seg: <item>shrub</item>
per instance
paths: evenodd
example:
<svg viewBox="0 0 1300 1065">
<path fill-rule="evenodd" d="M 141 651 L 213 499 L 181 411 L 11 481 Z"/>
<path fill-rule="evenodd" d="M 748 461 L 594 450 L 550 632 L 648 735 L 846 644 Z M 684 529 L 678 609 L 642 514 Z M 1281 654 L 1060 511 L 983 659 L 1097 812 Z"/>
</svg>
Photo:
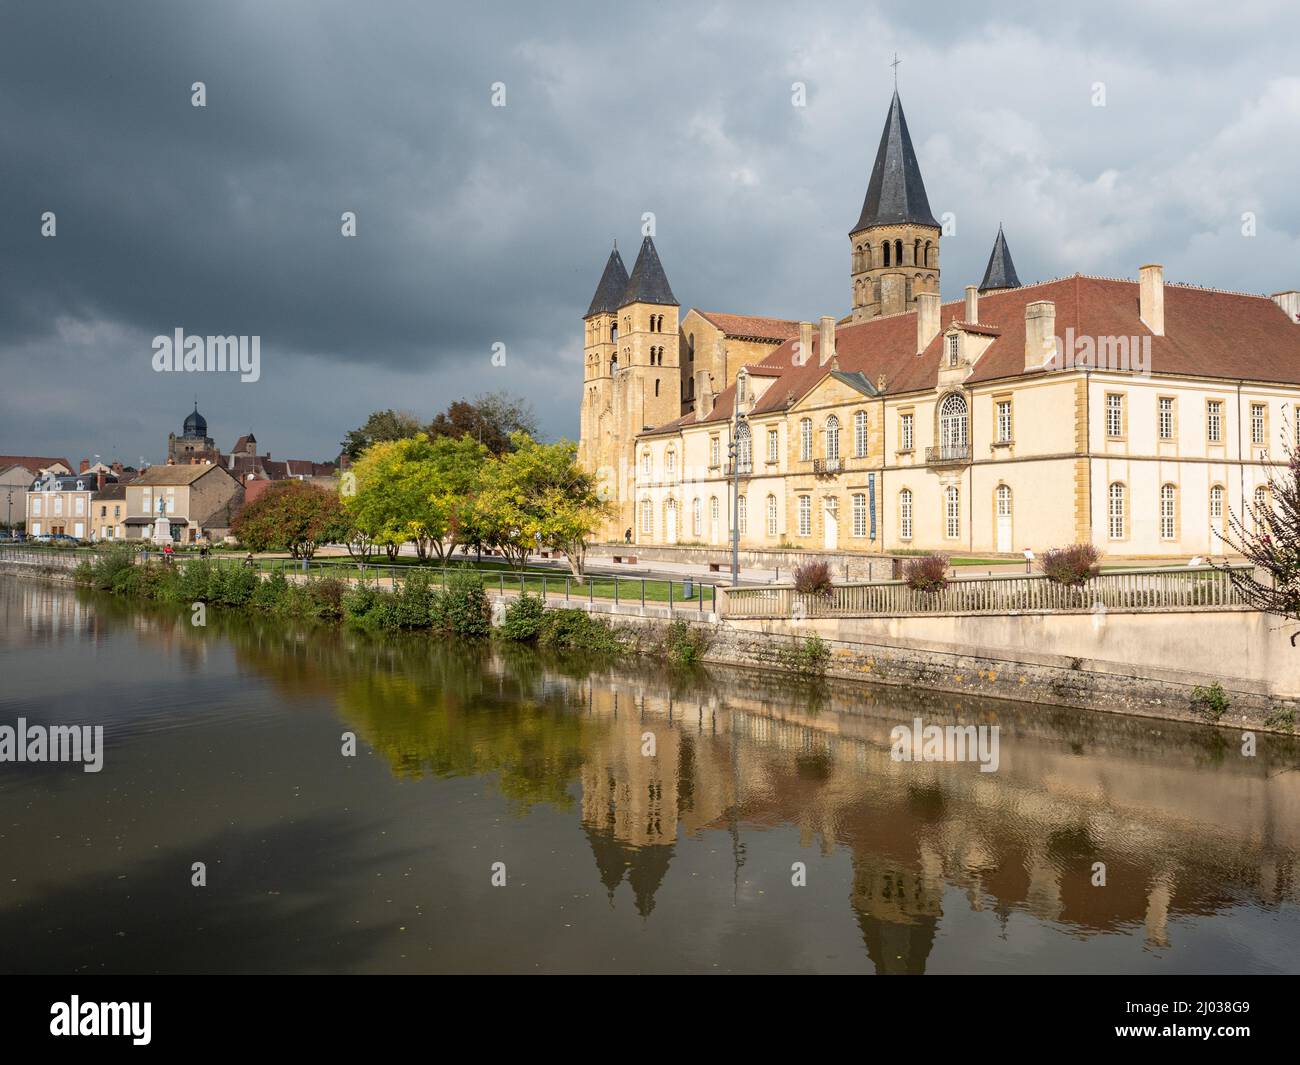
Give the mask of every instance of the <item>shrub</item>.
<svg viewBox="0 0 1300 1065">
<path fill-rule="evenodd" d="M 1075 544 L 1066 547 L 1049 549 L 1044 555 L 1040 563 L 1041 570 L 1048 579 L 1055 583 L 1067 586 L 1081 586 L 1098 574 L 1100 553 L 1096 547 L 1090 544 Z"/>
<path fill-rule="evenodd" d="M 415 570 L 410 573 L 394 597 L 394 609 L 396 622 L 399 628 L 428 628 L 433 619 L 434 603 L 439 593 L 434 587 L 427 570 Z"/>
<path fill-rule="evenodd" d="M 673 620 L 664 636 L 660 646 L 661 653 L 671 662 L 678 665 L 691 665 L 700 661 L 708 647 L 708 638 L 706 632 L 698 626 L 693 626 L 681 617 Z"/>
<path fill-rule="evenodd" d="M 926 556 L 910 559 L 903 566 L 903 579 L 911 589 L 924 592 L 941 592 L 948 586 L 947 572 L 949 561 L 948 555 L 932 554 Z"/>
<path fill-rule="evenodd" d="M 780 648 L 779 653 L 780 663 L 786 668 L 805 676 L 819 676 L 825 673 L 830 657 L 830 645 L 818 635 L 814 633 L 808 635 L 791 648 Z"/>
<path fill-rule="evenodd" d="M 281 571 L 273 571 L 257 584 L 247 604 L 254 609 L 264 612 L 276 612 L 281 610 L 288 595 L 289 582 Z"/>
<path fill-rule="evenodd" d="M 797 566 L 794 572 L 794 583 L 796 591 L 801 594 L 828 597 L 832 594 L 831 566 L 823 561 L 811 561 Z"/>
<path fill-rule="evenodd" d="M 505 639 L 517 642 L 530 642 L 538 640 L 542 634 L 545 622 L 545 605 L 540 597 L 524 593 L 512 601 L 506 609 L 499 633 Z"/>
<path fill-rule="evenodd" d="M 321 619 L 340 619 L 343 615 L 343 598 L 348 585 L 339 578 L 326 577 L 314 580 L 305 585 L 310 606 L 310 614 Z"/>
<path fill-rule="evenodd" d="M 119 575 L 135 569 L 135 550 L 128 544 L 116 544 L 99 554 L 91 565 L 89 583 L 102 590 L 114 590 L 119 583 Z"/>
<path fill-rule="evenodd" d="M 208 581 L 207 592 L 209 601 L 223 607 L 243 607 L 250 602 L 257 590 L 260 580 L 258 572 L 254 569 L 242 565 L 228 564 L 219 564 L 211 568 Z M 198 563 L 194 565 L 206 565 L 206 563 Z"/>
<path fill-rule="evenodd" d="M 1217 722 L 1226 712 L 1230 706 L 1226 693 L 1220 684 L 1216 682 L 1209 687 L 1197 686 L 1193 688 L 1191 700 L 1191 710 L 1208 721 Z"/>
<path fill-rule="evenodd" d="M 491 635 L 491 614 L 481 575 L 477 570 L 467 567 L 459 567 L 448 571 L 445 587 L 433 595 L 429 614 L 430 622 L 434 627 L 457 636 L 475 638 Z"/>
<path fill-rule="evenodd" d="M 355 627 L 367 629 L 396 629 L 400 627 L 399 610 L 395 596 L 382 590 L 373 584 L 362 582 L 351 588 L 343 597 L 343 612 L 346 623 Z"/>
<path fill-rule="evenodd" d="M 604 619 L 592 616 L 585 611 L 574 608 L 561 608 L 546 611 L 540 642 L 547 647 L 584 651 L 595 654 L 616 655 L 622 652 L 623 644 L 617 633 Z"/>
</svg>

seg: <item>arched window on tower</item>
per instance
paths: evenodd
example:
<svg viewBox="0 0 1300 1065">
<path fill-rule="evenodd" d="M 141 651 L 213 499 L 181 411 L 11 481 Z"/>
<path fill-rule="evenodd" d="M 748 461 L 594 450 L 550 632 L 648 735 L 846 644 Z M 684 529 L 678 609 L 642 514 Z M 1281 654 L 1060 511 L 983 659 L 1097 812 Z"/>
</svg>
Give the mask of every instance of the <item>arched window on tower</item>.
<svg viewBox="0 0 1300 1065">
<path fill-rule="evenodd" d="M 931 251 L 931 242 L 927 240 L 924 245 L 924 264 L 927 268 L 932 265 L 930 259 Z"/>
<path fill-rule="evenodd" d="M 897 239 L 895 242 L 895 265 L 903 265 L 903 247 L 901 239 Z"/>
<path fill-rule="evenodd" d="M 693 334 L 688 335 L 688 362 L 694 362 L 695 346 L 695 342 Z"/>
<path fill-rule="evenodd" d="M 918 237 L 914 242 L 913 251 L 913 265 L 919 264 L 921 251 L 921 241 Z"/>
<path fill-rule="evenodd" d="M 616 343 L 618 338 L 618 327 L 617 322 L 612 322 L 610 328 L 610 339 L 611 343 Z"/>
<path fill-rule="evenodd" d="M 890 243 L 886 241 L 882 246 L 882 264 L 885 268 L 891 266 L 891 247 Z"/>
</svg>

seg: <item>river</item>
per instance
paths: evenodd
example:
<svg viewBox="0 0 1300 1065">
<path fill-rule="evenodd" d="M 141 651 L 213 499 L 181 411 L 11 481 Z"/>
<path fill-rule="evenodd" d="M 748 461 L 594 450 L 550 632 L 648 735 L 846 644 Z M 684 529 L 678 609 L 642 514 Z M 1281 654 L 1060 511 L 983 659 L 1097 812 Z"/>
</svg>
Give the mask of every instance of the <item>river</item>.
<svg viewBox="0 0 1300 1065">
<path fill-rule="evenodd" d="M 191 616 L 23 578 L 0 577 L 0 726 L 103 725 L 102 770 L 66 763 L 0 762 L 0 969 L 9 972 L 652 972 L 1266 973 L 1300 971 L 1300 741 L 1261 733 L 1254 756 L 1242 755 L 1240 732 L 1123 716 L 774 676 L 738 669 L 683 670 L 567 659 L 516 646 L 460 647 L 421 636 L 382 638 L 209 611 L 205 628 L 190 625 Z M 969 762 L 901 762 L 891 757 L 891 729 L 917 720 L 999 726 L 997 771 Z"/>
</svg>

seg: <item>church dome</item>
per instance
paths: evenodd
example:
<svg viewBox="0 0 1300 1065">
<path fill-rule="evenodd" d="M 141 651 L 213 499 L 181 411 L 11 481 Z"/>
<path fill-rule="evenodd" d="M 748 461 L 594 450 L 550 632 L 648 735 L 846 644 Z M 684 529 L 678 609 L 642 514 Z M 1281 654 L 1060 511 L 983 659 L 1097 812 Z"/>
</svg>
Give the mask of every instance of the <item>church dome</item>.
<svg viewBox="0 0 1300 1065">
<path fill-rule="evenodd" d="M 198 411 L 196 404 L 193 412 L 185 418 L 183 430 L 186 438 L 205 438 L 207 433 L 207 422 Z"/>
</svg>

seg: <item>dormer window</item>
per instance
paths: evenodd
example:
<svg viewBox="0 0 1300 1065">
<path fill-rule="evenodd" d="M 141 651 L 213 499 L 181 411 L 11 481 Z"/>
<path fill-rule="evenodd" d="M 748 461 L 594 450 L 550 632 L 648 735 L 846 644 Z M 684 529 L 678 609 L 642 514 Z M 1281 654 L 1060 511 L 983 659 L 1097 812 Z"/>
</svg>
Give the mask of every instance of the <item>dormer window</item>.
<svg viewBox="0 0 1300 1065">
<path fill-rule="evenodd" d="M 958 365 L 959 351 L 959 338 L 958 334 L 954 333 L 948 336 L 948 363 L 949 367 L 955 367 Z"/>
</svg>

